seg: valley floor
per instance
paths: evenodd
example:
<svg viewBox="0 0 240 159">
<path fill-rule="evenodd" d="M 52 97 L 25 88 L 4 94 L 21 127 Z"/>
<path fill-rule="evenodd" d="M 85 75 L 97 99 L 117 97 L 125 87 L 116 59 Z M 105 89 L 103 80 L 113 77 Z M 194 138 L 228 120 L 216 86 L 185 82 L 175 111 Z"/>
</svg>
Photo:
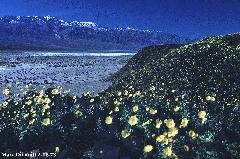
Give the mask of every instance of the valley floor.
<svg viewBox="0 0 240 159">
<path fill-rule="evenodd" d="M 60 54 L 60 55 L 48 53 L 34 53 L 30 54 L 18 53 L 0 53 L 0 81 L 1 85 L 0 90 L 2 92 L 4 86 L 8 83 L 18 82 L 22 85 L 31 84 L 38 87 L 47 86 L 45 87 L 60 86 L 64 89 L 71 89 L 73 94 L 80 95 L 84 92 L 89 91 L 93 91 L 97 93 L 107 88 L 111 83 L 108 79 L 112 74 L 116 72 L 132 57 L 131 53 L 121 53 L 117 54 L 113 53 L 109 54 L 99 53 L 84 54 L 80 53 L 72 53 L 68 55 L 67 53 Z M 2 99 L 1 95 L 0 99 Z"/>
</svg>

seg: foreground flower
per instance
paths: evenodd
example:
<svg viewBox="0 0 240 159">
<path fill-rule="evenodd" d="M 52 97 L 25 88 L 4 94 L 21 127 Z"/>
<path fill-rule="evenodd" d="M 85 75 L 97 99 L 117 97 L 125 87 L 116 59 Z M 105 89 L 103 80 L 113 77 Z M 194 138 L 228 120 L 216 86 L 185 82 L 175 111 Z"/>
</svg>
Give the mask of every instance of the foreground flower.
<svg viewBox="0 0 240 159">
<path fill-rule="evenodd" d="M 42 125 L 46 126 L 50 125 L 50 118 L 46 118 L 42 121 Z"/>
<path fill-rule="evenodd" d="M 158 137 L 157 135 L 156 142 L 160 142 L 164 141 L 165 137 L 164 135 L 159 135 Z"/>
<path fill-rule="evenodd" d="M 8 102 L 6 101 L 2 104 L 2 108 L 7 108 L 8 104 Z"/>
<path fill-rule="evenodd" d="M 178 129 L 174 127 L 173 129 L 172 127 L 168 133 L 168 137 L 173 137 L 177 135 L 178 133 Z"/>
<path fill-rule="evenodd" d="M 183 118 L 180 125 L 180 128 L 184 128 L 187 127 L 189 120 L 187 118 Z"/>
<path fill-rule="evenodd" d="M 136 116 L 135 114 L 135 116 L 131 116 L 128 121 L 129 125 L 133 126 L 137 124 L 138 122 L 138 118 Z"/>
<path fill-rule="evenodd" d="M 26 100 L 26 105 L 31 105 L 32 103 L 31 99 L 30 101 L 29 99 L 27 102 Z"/>
<path fill-rule="evenodd" d="M 153 150 L 153 146 L 151 145 L 146 145 L 144 148 L 144 152 L 146 152 L 147 153 L 152 151 Z"/>
<path fill-rule="evenodd" d="M 166 147 L 163 151 L 163 156 L 166 157 L 171 157 L 172 155 L 172 147 Z"/>
<path fill-rule="evenodd" d="M 207 96 L 206 99 L 207 101 L 211 101 L 214 102 L 215 101 L 215 97 L 213 96 Z"/>
<path fill-rule="evenodd" d="M 154 126 L 158 129 L 161 127 L 162 123 L 162 121 L 158 119 L 156 121 L 156 126 Z"/>
<path fill-rule="evenodd" d="M 29 125 L 35 124 L 34 123 L 36 119 L 33 119 L 29 121 Z"/>
<path fill-rule="evenodd" d="M 173 128 L 174 126 L 175 128 L 175 123 L 173 119 L 165 119 L 164 122 L 169 129 Z"/>
<path fill-rule="evenodd" d="M 178 112 L 180 110 L 180 106 L 179 108 L 178 106 L 174 108 L 174 112 Z"/>
<path fill-rule="evenodd" d="M 133 112 L 137 112 L 138 110 L 138 106 L 137 105 L 133 107 Z"/>
<path fill-rule="evenodd" d="M 198 117 L 201 119 L 204 119 L 206 116 L 206 112 L 205 111 L 201 111 L 198 113 Z"/>
<path fill-rule="evenodd" d="M 122 130 L 121 134 L 123 138 L 127 138 L 130 134 L 131 133 L 127 130 Z"/>
<path fill-rule="evenodd" d="M 189 134 L 189 135 L 193 140 L 197 138 L 198 136 L 199 135 L 192 130 L 190 130 L 188 134 Z"/>
<path fill-rule="evenodd" d="M 157 112 L 158 111 L 154 109 L 150 109 L 149 113 L 152 115 L 155 115 Z"/>
<path fill-rule="evenodd" d="M 112 118 L 113 117 L 110 116 L 106 117 L 105 122 L 107 125 L 113 124 L 112 123 Z"/>
</svg>

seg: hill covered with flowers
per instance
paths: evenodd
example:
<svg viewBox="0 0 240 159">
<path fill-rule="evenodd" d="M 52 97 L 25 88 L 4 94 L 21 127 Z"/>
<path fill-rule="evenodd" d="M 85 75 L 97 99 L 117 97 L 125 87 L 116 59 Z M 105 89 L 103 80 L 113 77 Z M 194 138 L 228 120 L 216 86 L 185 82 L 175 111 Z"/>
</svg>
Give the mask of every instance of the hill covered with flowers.
<svg viewBox="0 0 240 159">
<path fill-rule="evenodd" d="M 142 49 L 114 77 L 114 85 L 97 96 L 93 96 L 88 92 L 79 97 L 70 95 L 68 91 L 64 90 L 60 87 L 46 90 L 38 90 L 28 85 L 24 88 L 19 88 L 17 84 L 7 85 L 4 91 L 6 98 L 0 109 L 1 116 L 0 123 L 0 138 L 2 143 L 0 147 L 0 152 L 16 152 L 20 150 L 26 152 L 37 151 L 55 152 L 58 158 L 100 158 L 105 159 L 112 158 L 176 158 L 238 158 L 240 150 L 240 115 L 239 102 L 240 82 L 239 78 L 240 70 L 240 34 L 234 34 L 221 37 L 210 37 L 189 45 L 170 45 L 154 46 Z M 19 94 L 14 94 L 12 90 L 19 90 Z"/>
</svg>

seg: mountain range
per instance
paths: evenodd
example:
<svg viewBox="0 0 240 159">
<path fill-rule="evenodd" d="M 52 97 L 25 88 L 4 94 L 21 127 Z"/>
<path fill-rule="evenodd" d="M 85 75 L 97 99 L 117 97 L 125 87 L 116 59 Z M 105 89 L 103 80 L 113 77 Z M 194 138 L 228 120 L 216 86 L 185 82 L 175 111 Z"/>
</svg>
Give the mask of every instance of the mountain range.
<svg viewBox="0 0 240 159">
<path fill-rule="evenodd" d="M 0 19 L 0 50 L 41 50 L 56 51 L 60 50 L 67 51 L 85 51 L 108 50 L 128 50 L 135 51 L 146 46 L 158 44 L 174 44 L 191 43 L 192 39 L 181 37 L 175 34 L 152 30 L 141 30 L 128 27 L 124 28 L 119 27 L 117 28 L 109 28 L 100 26 L 92 22 L 65 21 L 59 18 L 51 16 L 5 16 Z"/>
</svg>

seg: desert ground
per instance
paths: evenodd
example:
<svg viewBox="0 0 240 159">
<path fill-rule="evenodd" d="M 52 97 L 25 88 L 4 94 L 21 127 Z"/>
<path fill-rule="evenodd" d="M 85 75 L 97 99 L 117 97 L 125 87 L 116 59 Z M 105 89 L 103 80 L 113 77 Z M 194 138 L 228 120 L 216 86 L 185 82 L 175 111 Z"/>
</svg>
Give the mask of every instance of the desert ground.
<svg viewBox="0 0 240 159">
<path fill-rule="evenodd" d="M 96 94 L 105 89 L 112 83 L 108 80 L 111 75 L 116 72 L 127 63 L 128 60 L 132 57 L 132 53 L 114 53 L 110 54 L 104 53 L 64 53 L 56 54 L 58 53 L 53 53 L 13 52 L 2 52 L 0 55 L 0 81 L 1 85 L 0 89 L 1 93 L 7 83 L 12 83 L 19 82 L 20 86 L 24 87 L 28 84 L 31 84 L 38 89 L 41 89 L 44 85 L 46 88 L 60 86 L 64 89 L 69 89 L 73 92 L 71 94 L 80 95 L 84 92 L 88 91 L 92 91 Z"/>
</svg>

